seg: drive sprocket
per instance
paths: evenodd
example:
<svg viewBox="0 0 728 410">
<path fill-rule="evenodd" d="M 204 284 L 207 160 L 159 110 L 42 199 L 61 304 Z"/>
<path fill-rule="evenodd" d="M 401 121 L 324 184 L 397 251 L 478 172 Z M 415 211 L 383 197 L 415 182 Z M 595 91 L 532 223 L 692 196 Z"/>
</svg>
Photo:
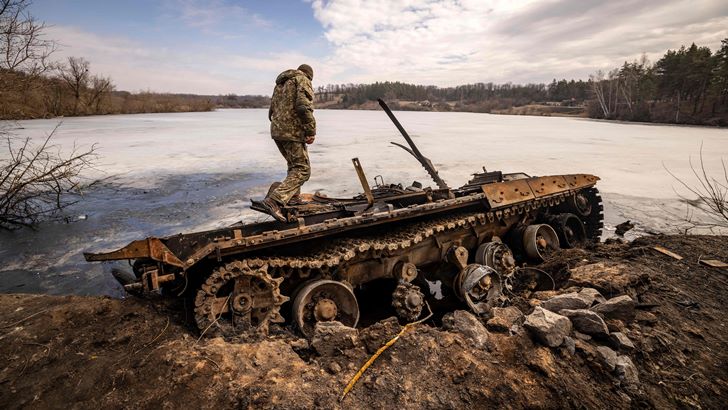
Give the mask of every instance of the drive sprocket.
<svg viewBox="0 0 728 410">
<path fill-rule="evenodd" d="M 394 307 L 398 317 L 409 322 L 417 320 L 421 314 L 425 303 L 425 297 L 418 286 L 410 283 L 403 282 L 398 285 L 392 295 L 392 306 Z"/>
<path fill-rule="evenodd" d="M 199 289 L 195 299 L 195 319 L 199 329 L 205 336 L 233 336 L 251 330 L 267 333 L 269 324 L 283 322 L 284 320 L 279 311 L 280 306 L 290 299 L 280 293 L 279 286 L 284 278 L 272 278 L 267 272 L 268 266 L 251 267 L 244 261 L 234 261 L 218 268 L 209 276 Z"/>
</svg>

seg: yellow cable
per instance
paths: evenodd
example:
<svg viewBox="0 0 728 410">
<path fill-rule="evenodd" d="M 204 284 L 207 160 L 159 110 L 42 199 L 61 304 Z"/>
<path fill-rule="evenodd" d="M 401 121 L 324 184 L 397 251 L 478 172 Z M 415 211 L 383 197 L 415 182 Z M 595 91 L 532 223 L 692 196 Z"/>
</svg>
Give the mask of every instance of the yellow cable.
<svg viewBox="0 0 728 410">
<path fill-rule="evenodd" d="M 363 374 L 381 354 L 394 344 L 404 333 L 411 329 L 416 325 L 421 323 L 431 318 L 433 314 L 428 304 L 426 303 L 429 312 L 428 316 L 422 319 L 405 325 L 401 331 L 393 338 L 377 350 L 352 378 L 345 388 L 339 400 L 342 401 L 348 393 L 352 390 L 354 386 Z"/>
</svg>

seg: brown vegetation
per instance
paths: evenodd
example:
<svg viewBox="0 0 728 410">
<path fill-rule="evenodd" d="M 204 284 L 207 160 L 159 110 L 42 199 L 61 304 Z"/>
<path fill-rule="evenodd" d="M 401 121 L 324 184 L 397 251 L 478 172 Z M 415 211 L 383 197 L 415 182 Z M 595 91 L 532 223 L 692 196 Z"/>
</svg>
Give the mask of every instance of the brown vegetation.
<svg viewBox="0 0 728 410">
<path fill-rule="evenodd" d="M 89 74 L 89 63 L 81 58 L 70 57 L 67 65 L 60 65 L 57 69 L 57 75 L 48 75 L 32 77 L 22 73 L 8 70 L 0 70 L 0 94 L 4 100 L 0 107 L 0 119 L 20 119 L 49 118 L 63 116 L 165 112 L 210 111 L 216 107 L 213 97 L 178 94 L 168 94 L 147 92 L 133 93 L 121 91 L 113 91 L 114 86 L 109 78 Z"/>
</svg>

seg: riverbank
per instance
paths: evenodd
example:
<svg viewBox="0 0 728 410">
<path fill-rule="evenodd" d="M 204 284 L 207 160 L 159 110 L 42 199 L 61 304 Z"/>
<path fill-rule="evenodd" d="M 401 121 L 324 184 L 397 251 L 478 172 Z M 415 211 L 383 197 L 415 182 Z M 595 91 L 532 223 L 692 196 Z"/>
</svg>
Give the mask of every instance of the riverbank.
<svg viewBox="0 0 728 410">
<path fill-rule="evenodd" d="M 643 118 L 636 119 L 618 118 L 606 119 L 600 116 L 590 115 L 589 101 L 578 105 L 562 105 L 557 102 L 549 103 L 532 103 L 518 106 L 503 104 L 497 101 L 466 104 L 455 102 L 441 102 L 394 100 L 387 103 L 395 111 L 445 112 L 486 113 L 491 114 L 585 118 L 600 121 L 622 123 L 692 126 L 715 128 L 728 127 L 725 116 L 720 115 L 702 120 L 687 115 L 683 116 L 684 120 L 676 122 L 671 118 L 664 121 L 647 121 Z M 316 104 L 316 109 L 351 110 L 380 110 L 377 101 L 369 101 L 359 104 L 345 104 L 338 100 L 320 102 Z"/>
<path fill-rule="evenodd" d="M 119 299 L 96 297 L 25 295 L 0 295 L 0 354 L 7 358 L 0 370 L 0 406 L 7 409 L 68 407 L 79 408 L 168 407 L 312 408 L 386 408 L 397 402 L 401 408 L 443 407 L 578 408 L 721 408 L 728 393 L 728 338 L 725 332 L 725 294 L 728 289 L 727 272 L 698 262 L 708 257 L 728 261 L 727 237 L 703 236 L 656 236 L 641 238 L 630 244 L 602 244 L 592 249 L 563 251 L 539 268 L 549 271 L 559 288 L 554 292 L 520 293 L 511 300 L 526 313 L 553 295 L 590 286 L 609 298 L 627 294 L 636 301 L 635 318 L 608 322 L 611 332 L 619 331 L 633 346 L 616 347 L 605 340 L 572 333 L 574 346 L 546 347 L 520 324 L 506 331 L 488 324 L 487 330 L 474 323 L 447 325 L 429 321 L 406 333 L 370 367 L 343 402 L 338 402 L 345 385 L 372 353 L 401 329 L 395 320 L 384 320 L 357 332 L 357 338 L 323 345 L 303 339 L 290 327 L 274 328 L 268 338 L 198 339 L 198 333 L 185 321 L 184 306 L 159 300 Z M 610 366 L 609 350 L 629 359 L 635 372 L 620 373 Z M 653 246 L 662 246 L 684 257 L 681 261 L 655 251 Z M 610 266 L 595 277 L 587 274 L 596 266 Z"/>
</svg>

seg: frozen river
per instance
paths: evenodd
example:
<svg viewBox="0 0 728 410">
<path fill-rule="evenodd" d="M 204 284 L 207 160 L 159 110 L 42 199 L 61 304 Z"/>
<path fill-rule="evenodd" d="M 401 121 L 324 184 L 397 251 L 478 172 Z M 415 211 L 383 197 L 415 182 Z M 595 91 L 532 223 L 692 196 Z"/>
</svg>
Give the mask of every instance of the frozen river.
<svg viewBox="0 0 728 410">
<path fill-rule="evenodd" d="M 81 255 L 83 250 L 120 247 L 135 239 L 222 226 L 241 220 L 255 220 L 263 216 L 247 208 L 250 197 L 262 196 L 271 182 L 282 179 L 286 165 L 269 137 L 267 110 L 222 110 L 206 113 L 152 114 L 66 118 L 53 139 L 61 147 L 98 145 L 98 164 L 88 177 L 104 179 L 70 210 L 71 223 L 46 223 L 34 231 L 0 232 L 0 291 L 93 294 L 118 294 L 120 288 L 100 264 L 86 264 Z M 582 119 L 457 113 L 396 112 L 398 117 L 420 148 L 434 162 L 449 185 L 458 187 L 468 181 L 470 174 L 482 168 L 540 175 L 567 173 L 593 173 L 603 178 L 597 185 L 605 198 L 607 236 L 614 225 L 628 219 L 638 223 L 637 232 L 675 232 L 687 208 L 677 198 L 678 183 L 665 169 L 689 181 L 694 181 L 688 162 L 690 156 L 696 161 L 702 142 L 706 168 L 722 175 L 721 158 L 728 159 L 728 130 L 706 128 L 602 122 Z M 429 184 L 427 174 L 409 154 L 388 144 L 403 139 L 383 112 L 318 110 L 318 139 L 310 148 L 312 178 L 303 188 L 308 192 L 319 190 L 330 195 L 352 195 L 360 190 L 350 159 L 358 156 L 369 178 L 382 174 L 386 183 L 419 181 Z M 53 129 L 58 120 L 33 120 L 12 124 L 17 135 L 40 139 Z"/>
</svg>

